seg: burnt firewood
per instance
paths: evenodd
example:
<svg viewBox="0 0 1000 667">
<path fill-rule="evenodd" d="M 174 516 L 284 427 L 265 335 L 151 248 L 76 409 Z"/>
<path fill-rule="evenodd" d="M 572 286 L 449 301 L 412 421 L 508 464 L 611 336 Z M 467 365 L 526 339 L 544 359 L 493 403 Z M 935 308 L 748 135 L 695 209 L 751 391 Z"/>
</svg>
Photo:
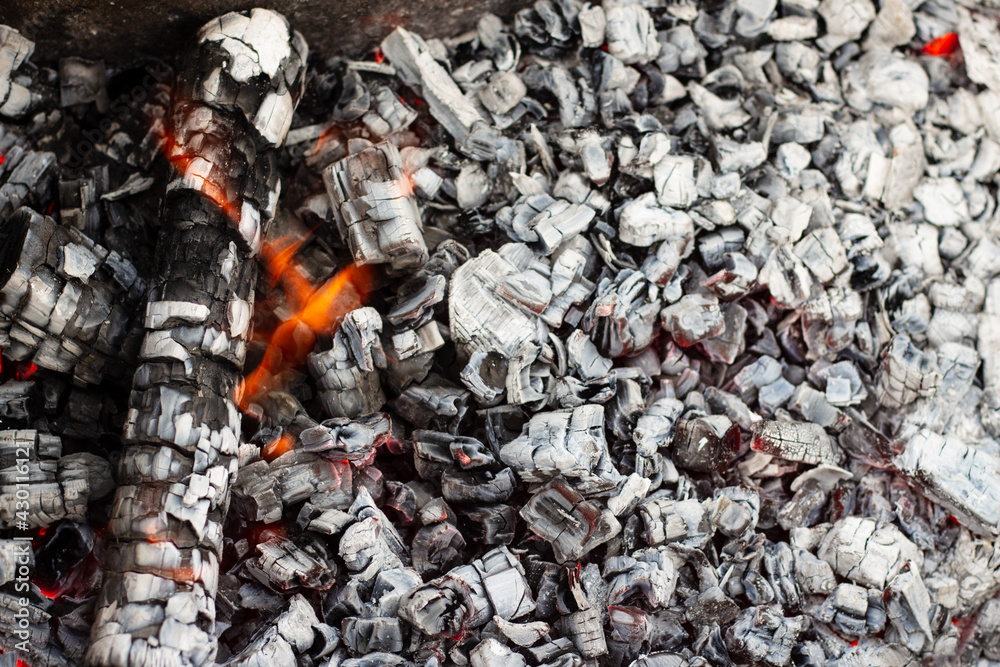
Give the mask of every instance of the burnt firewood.
<svg viewBox="0 0 1000 667">
<path fill-rule="evenodd" d="M 419 211 L 404 173 L 402 160 L 396 146 L 388 141 L 365 149 L 329 166 L 324 172 L 324 182 L 337 217 L 340 234 L 359 264 L 388 263 L 395 269 L 417 268 L 428 260 L 428 251 L 423 238 Z"/>
<path fill-rule="evenodd" d="M 402 618 L 426 635 L 460 636 L 466 629 L 482 626 L 495 616 L 508 620 L 520 618 L 534 610 L 535 606 L 520 563 L 506 548 L 501 546 L 469 564 L 458 567 L 441 577 L 409 591 L 400 598 L 399 613 Z"/>
<path fill-rule="evenodd" d="M 110 463 L 93 453 L 79 453 L 62 455 L 62 442 L 60 437 L 32 430 L 0 430 L 0 528 L 16 528 L 24 529 L 49 526 L 63 519 L 68 519 L 81 522 L 85 520 L 89 503 L 108 495 L 113 489 Z"/>
<path fill-rule="evenodd" d="M 291 31 L 282 15 L 261 9 L 226 15 L 205 24 L 180 76 L 181 90 L 171 109 L 166 140 L 168 157 L 179 173 L 165 195 L 157 277 L 152 284 L 126 428 L 121 468 L 132 472 L 119 488 L 111 508 L 110 545 L 105 560 L 106 576 L 98 601 L 87 661 L 95 665 L 140 665 L 152 660 L 179 665 L 204 665 L 214 660 L 218 640 L 211 634 L 224 519 L 238 463 L 240 418 L 233 394 L 245 357 L 257 270 L 252 260 L 274 213 L 279 186 L 275 152 L 287 133 L 301 88 L 307 48 L 301 36 Z"/>
<path fill-rule="evenodd" d="M 122 379 L 134 366 L 141 338 L 139 317 L 146 288 L 135 267 L 116 253 L 99 246 L 74 228 L 62 226 L 28 208 L 22 208 L 3 223 L 5 241 L 3 279 L 2 329 L 6 356 L 16 360 L 29 360 L 44 368 L 72 375 L 79 384 L 99 384 L 105 379 Z"/>
</svg>

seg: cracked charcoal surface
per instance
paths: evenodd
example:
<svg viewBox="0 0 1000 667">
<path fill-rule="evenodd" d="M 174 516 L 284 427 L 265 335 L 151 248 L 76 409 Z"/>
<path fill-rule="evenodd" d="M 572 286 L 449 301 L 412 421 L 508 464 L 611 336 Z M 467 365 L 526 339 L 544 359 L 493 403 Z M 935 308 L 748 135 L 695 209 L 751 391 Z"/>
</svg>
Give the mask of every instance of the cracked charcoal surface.
<svg viewBox="0 0 1000 667">
<path fill-rule="evenodd" d="M 1000 523 L 1000 226 L 995 180 L 1000 166 L 1000 22 L 991 10 L 949 0 L 683 3 L 540 0 L 507 20 L 486 13 L 469 32 L 435 38 L 397 27 L 374 53 L 306 61 L 306 43 L 277 15 L 261 9 L 213 19 L 178 62 L 107 68 L 84 52 L 51 64 L 22 34 L 0 27 L 0 279 L 0 347 L 0 637 L 16 638 L 17 474 L 29 476 L 33 577 L 29 596 L 30 664 L 111 665 L 593 667 L 984 664 L 999 659 Z M 352 262 L 372 281 L 362 308 L 353 293 L 321 299 Z M 263 391 L 239 396 L 237 382 L 260 364 L 272 369 Z M 93 137 L 86 157 L 73 153 L 77 137 Z M 118 95 L 147 80 L 144 100 Z M 19 447 L 30 451 L 27 473 L 18 470 Z"/>
</svg>

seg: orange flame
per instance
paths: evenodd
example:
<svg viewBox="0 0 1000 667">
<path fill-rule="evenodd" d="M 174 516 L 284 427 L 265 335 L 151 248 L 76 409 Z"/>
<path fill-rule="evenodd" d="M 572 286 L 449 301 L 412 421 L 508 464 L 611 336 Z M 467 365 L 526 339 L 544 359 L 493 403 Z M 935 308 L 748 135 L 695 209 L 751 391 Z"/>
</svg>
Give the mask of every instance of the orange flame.
<svg viewBox="0 0 1000 667">
<path fill-rule="evenodd" d="M 309 237 L 305 236 L 297 239 L 289 235 L 273 241 L 266 241 L 261 248 L 261 258 L 269 278 L 269 287 L 273 289 L 281 280 L 288 295 L 299 307 L 312 291 L 312 286 L 305 281 L 297 271 L 291 270 L 294 256 Z"/>
<path fill-rule="evenodd" d="M 243 379 L 235 391 L 236 404 L 244 411 L 274 388 L 275 378 L 283 372 L 301 364 L 312 349 L 318 333 L 329 332 L 344 315 L 362 305 L 371 288 L 371 275 L 368 267 L 353 265 L 349 266 L 315 289 L 297 271 L 289 270 L 294 264 L 293 253 L 302 242 L 280 241 L 273 244 L 266 244 L 262 255 L 267 270 L 274 280 L 280 279 L 290 300 L 297 311 L 273 332 L 260 365 Z"/>
<path fill-rule="evenodd" d="M 322 131 L 318 138 L 315 146 L 312 152 L 312 155 L 318 155 L 329 140 L 333 136 L 338 133 L 335 126 L 330 126 Z"/>
<path fill-rule="evenodd" d="M 953 55 L 960 47 L 958 34 L 950 32 L 927 43 L 922 49 L 923 53 L 930 56 L 945 57 Z"/>
</svg>

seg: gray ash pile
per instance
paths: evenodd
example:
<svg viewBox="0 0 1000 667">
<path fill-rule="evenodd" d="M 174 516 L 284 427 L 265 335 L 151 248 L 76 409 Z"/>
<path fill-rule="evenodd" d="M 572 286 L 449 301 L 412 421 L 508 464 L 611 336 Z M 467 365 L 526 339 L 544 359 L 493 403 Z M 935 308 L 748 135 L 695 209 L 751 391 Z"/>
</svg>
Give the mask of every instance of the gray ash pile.
<svg viewBox="0 0 1000 667">
<path fill-rule="evenodd" d="M 282 16 L 259 8 L 210 21 L 171 66 L 149 60 L 118 69 L 75 57 L 51 69 L 15 29 L 0 27 L 0 563 L 0 665 L 408 667 L 640 667 L 997 665 L 1000 654 L 1000 9 L 946 0 L 739 0 L 712 2 L 539 0 L 507 21 L 486 14 L 470 33 L 427 41 L 399 26 L 367 58 L 318 60 Z"/>
</svg>

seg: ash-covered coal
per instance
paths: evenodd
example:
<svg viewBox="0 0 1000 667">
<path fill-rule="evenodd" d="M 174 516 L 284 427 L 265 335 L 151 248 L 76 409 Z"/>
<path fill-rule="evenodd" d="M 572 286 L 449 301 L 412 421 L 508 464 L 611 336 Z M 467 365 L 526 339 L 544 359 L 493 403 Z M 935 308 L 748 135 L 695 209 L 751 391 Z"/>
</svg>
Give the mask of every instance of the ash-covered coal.
<svg viewBox="0 0 1000 667">
<path fill-rule="evenodd" d="M 0 664 L 230 666 L 689 667 L 743 665 L 989 665 L 1000 657 L 1000 248 L 1000 14 L 954 0 L 736 0 L 716 3 L 540 0 L 508 21 L 486 14 L 471 33 L 431 41 L 398 27 L 368 59 L 311 62 L 298 97 L 305 47 L 278 15 L 259 9 L 211 21 L 176 71 L 153 61 L 117 71 L 81 55 L 49 70 L 17 31 L 0 26 L 0 381 Z"/>
</svg>

